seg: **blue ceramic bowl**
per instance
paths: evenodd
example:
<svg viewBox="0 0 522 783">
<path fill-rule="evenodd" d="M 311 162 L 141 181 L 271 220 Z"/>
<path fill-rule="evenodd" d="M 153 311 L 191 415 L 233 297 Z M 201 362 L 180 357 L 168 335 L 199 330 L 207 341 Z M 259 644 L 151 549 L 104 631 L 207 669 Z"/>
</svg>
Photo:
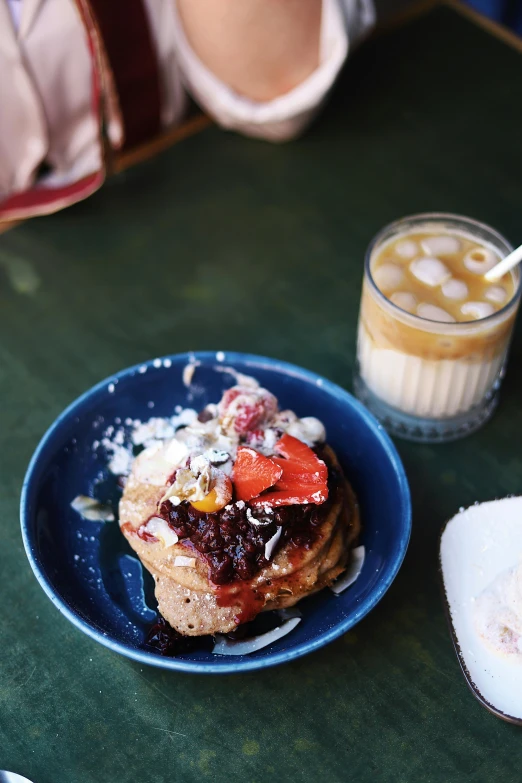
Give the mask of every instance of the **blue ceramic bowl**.
<svg viewBox="0 0 522 783">
<path fill-rule="evenodd" d="M 167 669 L 206 673 L 224 673 L 258 669 L 292 660 L 320 648 L 349 630 L 377 604 L 395 577 L 406 552 L 411 526 L 410 494 L 403 466 L 389 437 L 370 413 L 346 391 L 313 373 L 284 362 L 246 354 L 203 353 L 172 356 L 127 369 L 95 386 L 68 407 L 45 434 L 31 461 L 24 482 L 21 501 L 21 526 L 27 557 L 40 584 L 55 606 L 78 628 L 108 648 L 140 662 Z M 314 415 L 325 423 L 328 438 L 360 500 L 366 560 L 358 580 L 338 597 L 328 589 L 299 603 L 304 618 L 295 630 L 274 644 L 248 656 L 216 656 L 202 650 L 167 659 L 145 645 L 146 635 L 157 614 L 152 580 L 142 568 L 115 523 L 90 522 L 82 519 L 69 505 L 77 495 L 90 495 L 95 485 L 98 499 L 116 501 L 118 490 L 114 477 L 108 473 L 103 451 L 92 449 L 101 432 L 118 419 L 142 419 L 172 415 L 176 405 L 198 408 L 219 400 L 224 389 L 234 382 L 230 374 L 215 370 L 223 365 L 251 375 L 278 397 L 281 407 L 293 409 L 299 416 Z M 200 362 L 189 389 L 183 383 L 183 368 L 195 358 Z"/>
</svg>

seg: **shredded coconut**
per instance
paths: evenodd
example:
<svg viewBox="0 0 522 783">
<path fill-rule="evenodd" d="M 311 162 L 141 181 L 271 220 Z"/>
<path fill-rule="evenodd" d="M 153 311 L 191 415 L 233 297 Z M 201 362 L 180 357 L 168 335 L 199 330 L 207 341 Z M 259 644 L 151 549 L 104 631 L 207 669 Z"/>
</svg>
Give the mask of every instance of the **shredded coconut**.
<svg viewBox="0 0 522 783">
<path fill-rule="evenodd" d="M 277 527 L 276 533 L 266 542 L 265 547 L 265 551 L 264 555 L 266 560 L 270 560 L 281 535 L 282 527 Z"/>
<path fill-rule="evenodd" d="M 187 387 L 191 386 L 194 374 L 197 367 L 202 363 L 191 356 L 189 363 L 185 367 L 182 374 L 183 384 Z"/>
<path fill-rule="evenodd" d="M 167 548 L 177 543 L 179 539 L 177 535 L 162 517 L 152 517 L 147 523 L 144 528 L 146 532 L 156 537 L 162 542 L 163 546 Z"/>
<path fill-rule="evenodd" d="M 301 621 L 301 617 L 294 617 L 287 620 L 274 629 L 266 633 L 243 640 L 230 640 L 226 635 L 218 634 L 215 635 L 216 642 L 212 651 L 214 655 L 246 655 L 257 651 L 273 643 L 291 632 Z"/>
<path fill-rule="evenodd" d="M 101 503 L 96 499 L 86 496 L 79 495 L 73 500 L 70 505 L 82 518 L 91 521 L 106 522 L 115 520 L 114 514 L 110 506 Z"/>
<path fill-rule="evenodd" d="M 180 556 L 176 556 L 174 559 L 173 565 L 177 567 L 183 567 L 196 568 L 196 559 L 192 557 Z"/>
</svg>

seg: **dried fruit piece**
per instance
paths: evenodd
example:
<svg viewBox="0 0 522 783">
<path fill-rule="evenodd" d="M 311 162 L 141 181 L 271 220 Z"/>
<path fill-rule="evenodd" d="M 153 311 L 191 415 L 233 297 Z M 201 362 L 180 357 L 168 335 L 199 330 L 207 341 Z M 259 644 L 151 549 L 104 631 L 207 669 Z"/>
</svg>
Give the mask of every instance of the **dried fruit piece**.
<svg viewBox="0 0 522 783">
<path fill-rule="evenodd" d="M 283 469 L 271 459 L 248 447 L 239 447 L 232 474 L 237 500 L 249 501 L 265 490 L 275 485 L 283 473 Z"/>
</svg>

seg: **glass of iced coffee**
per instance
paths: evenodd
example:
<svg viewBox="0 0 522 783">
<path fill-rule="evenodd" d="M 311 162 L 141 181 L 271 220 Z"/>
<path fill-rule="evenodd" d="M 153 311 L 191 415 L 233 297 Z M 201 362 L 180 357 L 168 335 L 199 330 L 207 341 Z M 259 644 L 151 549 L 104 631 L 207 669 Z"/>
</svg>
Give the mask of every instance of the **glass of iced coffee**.
<svg viewBox="0 0 522 783">
<path fill-rule="evenodd" d="M 498 392 L 505 369 L 507 353 L 521 293 L 521 276 L 518 267 L 493 284 L 485 281 L 484 274 L 513 249 L 507 240 L 491 228 L 471 219 L 450 214 L 430 213 L 405 218 L 386 227 L 375 237 L 367 251 L 358 331 L 357 362 L 354 384 L 356 394 L 393 434 L 414 440 L 433 442 L 459 438 L 477 429 L 490 418 L 498 402 Z"/>
</svg>

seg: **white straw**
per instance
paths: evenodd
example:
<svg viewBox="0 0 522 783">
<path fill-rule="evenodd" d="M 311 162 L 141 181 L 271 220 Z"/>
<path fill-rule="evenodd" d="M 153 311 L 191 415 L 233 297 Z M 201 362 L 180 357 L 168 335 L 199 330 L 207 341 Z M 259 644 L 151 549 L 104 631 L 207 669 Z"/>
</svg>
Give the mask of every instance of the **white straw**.
<svg viewBox="0 0 522 783">
<path fill-rule="evenodd" d="M 487 281 L 490 282 L 496 281 L 516 266 L 522 259 L 522 244 L 503 259 L 503 260 L 489 270 L 484 276 Z"/>
</svg>

